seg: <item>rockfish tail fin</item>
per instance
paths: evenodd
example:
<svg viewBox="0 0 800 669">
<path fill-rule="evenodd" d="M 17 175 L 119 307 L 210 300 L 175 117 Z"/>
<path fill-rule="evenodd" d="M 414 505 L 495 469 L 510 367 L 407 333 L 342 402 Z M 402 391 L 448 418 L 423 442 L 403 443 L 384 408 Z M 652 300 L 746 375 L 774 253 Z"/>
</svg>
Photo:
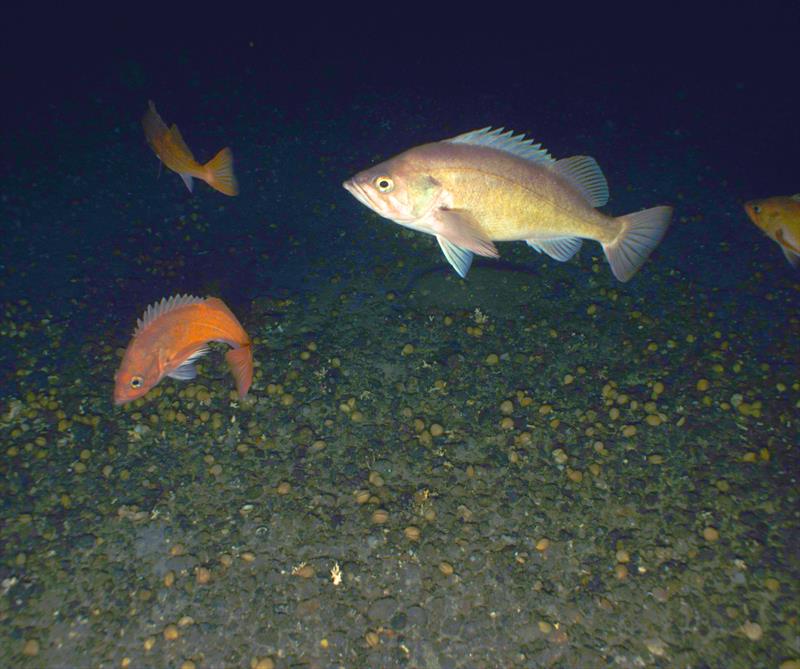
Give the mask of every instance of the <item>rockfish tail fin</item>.
<svg viewBox="0 0 800 669">
<path fill-rule="evenodd" d="M 631 279 L 647 258 L 660 242 L 666 232 L 669 225 L 673 209 L 668 206 L 660 206 L 615 218 L 621 225 L 620 231 L 615 240 L 602 246 L 611 267 L 612 272 L 619 281 L 625 282 Z"/>
<path fill-rule="evenodd" d="M 203 166 L 204 170 L 204 178 L 209 185 L 216 190 L 224 194 L 231 196 L 237 196 L 239 191 L 238 184 L 233 169 L 233 159 L 231 150 L 226 147 L 218 152 L 215 157 Z"/>
<path fill-rule="evenodd" d="M 230 349 L 226 354 L 226 359 L 236 382 L 237 391 L 241 399 L 245 397 L 251 385 L 253 376 L 253 367 L 252 344 L 248 343 L 239 347 Z"/>
</svg>

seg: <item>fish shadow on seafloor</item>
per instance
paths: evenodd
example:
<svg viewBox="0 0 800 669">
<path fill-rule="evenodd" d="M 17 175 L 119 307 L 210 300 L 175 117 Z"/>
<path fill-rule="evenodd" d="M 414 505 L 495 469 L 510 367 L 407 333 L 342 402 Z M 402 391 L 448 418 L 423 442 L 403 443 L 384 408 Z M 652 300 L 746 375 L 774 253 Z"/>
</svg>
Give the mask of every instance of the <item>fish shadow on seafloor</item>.
<svg viewBox="0 0 800 669">
<path fill-rule="evenodd" d="M 439 273 L 446 275 L 453 272 L 452 266 L 443 262 L 417 269 L 406 282 L 402 289 L 395 291 L 399 301 L 405 300 L 418 282 L 425 277 Z M 486 269 L 495 270 L 503 272 L 513 272 L 531 275 L 541 279 L 542 277 L 541 273 L 529 266 L 505 260 L 494 260 L 491 264 L 481 265 L 481 269 Z M 400 309 L 403 305 L 393 304 L 393 308 Z"/>
</svg>

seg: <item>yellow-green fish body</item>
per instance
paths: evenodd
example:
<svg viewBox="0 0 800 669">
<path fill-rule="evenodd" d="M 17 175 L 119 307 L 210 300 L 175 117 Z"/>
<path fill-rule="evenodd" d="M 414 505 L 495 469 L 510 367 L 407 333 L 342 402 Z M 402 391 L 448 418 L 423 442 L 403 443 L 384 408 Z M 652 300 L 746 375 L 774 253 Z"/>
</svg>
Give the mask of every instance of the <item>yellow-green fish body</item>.
<svg viewBox="0 0 800 669">
<path fill-rule="evenodd" d="M 493 241 L 525 241 L 535 249 L 561 261 L 568 260 L 579 250 L 582 238 L 602 243 L 617 278 L 625 282 L 633 275 L 666 232 L 672 212 L 671 207 L 660 207 L 617 218 L 606 216 L 594 207 L 605 205 L 609 197 L 607 183 L 597 163 L 590 157 L 580 155 L 556 161 L 542 146 L 513 133 L 485 128 L 443 141 L 415 147 L 354 177 L 343 184 L 358 200 L 381 215 L 404 226 L 435 235 L 447 259 L 461 276 L 466 276 L 474 253 L 490 257 L 499 257 Z"/>
</svg>

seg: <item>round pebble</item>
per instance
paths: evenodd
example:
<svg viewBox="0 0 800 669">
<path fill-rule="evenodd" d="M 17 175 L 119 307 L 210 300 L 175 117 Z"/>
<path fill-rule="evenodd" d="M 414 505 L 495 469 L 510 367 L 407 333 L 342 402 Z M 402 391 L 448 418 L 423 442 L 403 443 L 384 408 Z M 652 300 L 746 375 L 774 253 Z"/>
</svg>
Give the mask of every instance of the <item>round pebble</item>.
<svg viewBox="0 0 800 669">
<path fill-rule="evenodd" d="M 24 644 L 22 651 L 23 655 L 29 657 L 33 657 L 39 654 L 40 649 L 40 645 L 38 640 L 34 639 L 27 639 Z"/>
<path fill-rule="evenodd" d="M 274 661 L 270 658 L 260 658 L 256 657 L 251 660 L 250 665 L 251 669 L 274 669 L 275 665 Z"/>
<path fill-rule="evenodd" d="M 741 626 L 740 630 L 746 637 L 752 641 L 757 641 L 761 639 L 763 635 L 763 631 L 761 627 L 758 623 L 752 622 L 748 620 Z"/>
<path fill-rule="evenodd" d="M 415 526 L 409 526 L 404 529 L 404 534 L 407 539 L 411 541 L 419 541 L 421 534 L 420 529 Z"/>
<path fill-rule="evenodd" d="M 376 509 L 372 515 L 372 522 L 376 524 L 383 524 L 387 522 L 389 518 L 389 512 L 383 509 Z"/>
</svg>

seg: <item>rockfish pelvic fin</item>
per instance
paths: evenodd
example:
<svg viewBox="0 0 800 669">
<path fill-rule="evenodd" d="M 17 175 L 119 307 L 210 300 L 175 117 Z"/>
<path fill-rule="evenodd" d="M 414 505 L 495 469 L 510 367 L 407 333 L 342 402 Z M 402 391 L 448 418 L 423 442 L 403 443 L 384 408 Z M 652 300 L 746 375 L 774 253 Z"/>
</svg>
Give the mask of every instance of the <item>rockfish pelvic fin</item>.
<svg viewBox="0 0 800 669">
<path fill-rule="evenodd" d="M 473 255 L 471 251 L 462 248 L 437 235 L 436 238 L 445 257 L 461 278 L 465 278 L 471 266 Z"/>
</svg>

